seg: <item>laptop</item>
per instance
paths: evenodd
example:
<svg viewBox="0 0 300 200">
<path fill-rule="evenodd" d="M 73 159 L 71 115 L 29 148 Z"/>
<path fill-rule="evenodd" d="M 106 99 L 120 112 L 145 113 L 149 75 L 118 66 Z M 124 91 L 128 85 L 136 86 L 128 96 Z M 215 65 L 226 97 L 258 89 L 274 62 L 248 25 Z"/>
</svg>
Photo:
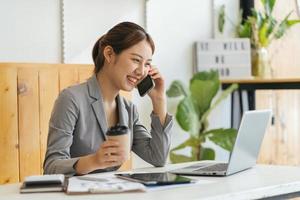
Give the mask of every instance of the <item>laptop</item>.
<svg viewBox="0 0 300 200">
<path fill-rule="evenodd" d="M 172 173 L 184 175 L 193 175 L 216 176 L 225 176 L 233 174 L 250 168 L 255 165 L 258 156 L 262 141 L 270 120 L 271 116 L 271 110 L 255 110 L 253 111 L 246 111 L 243 115 L 238 132 L 234 146 L 229 159 L 229 163 L 209 162 L 203 162 L 199 163 L 186 167 L 170 171 Z"/>
</svg>

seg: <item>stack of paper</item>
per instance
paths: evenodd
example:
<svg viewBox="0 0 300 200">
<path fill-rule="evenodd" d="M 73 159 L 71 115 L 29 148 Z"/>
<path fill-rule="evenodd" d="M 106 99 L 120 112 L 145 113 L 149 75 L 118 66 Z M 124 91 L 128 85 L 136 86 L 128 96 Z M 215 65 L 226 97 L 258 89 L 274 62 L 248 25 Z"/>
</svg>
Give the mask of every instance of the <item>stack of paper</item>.
<svg viewBox="0 0 300 200">
<path fill-rule="evenodd" d="M 134 191 L 139 191 L 143 192 L 146 191 L 146 187 L 143 184 L 139 183 L 132 182 L 120 179 L 117 178 L 112 176 L 99 178 L 87 177 L 82 176 L 84 177 L 75 177 L 69 178 L 69 182 L 68 184 L 67 191 L 66 189 L 67 194 L 71 194 L 92 193 L 116 193 Z"/>
</svg>

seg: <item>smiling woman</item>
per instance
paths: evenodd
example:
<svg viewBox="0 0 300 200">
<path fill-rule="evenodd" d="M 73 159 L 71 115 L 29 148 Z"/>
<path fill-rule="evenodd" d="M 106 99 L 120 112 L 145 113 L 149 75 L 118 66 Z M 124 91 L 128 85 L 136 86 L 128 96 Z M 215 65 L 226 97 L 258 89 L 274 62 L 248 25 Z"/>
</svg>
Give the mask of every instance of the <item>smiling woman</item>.
<svg viewBox="0 0 300 200">
<path fill-rule="evenodd" d="M 49 124 L 48 144 L 44 164 L 44 174 L 62 173 L 70 175 L 79 174 L 86 174 L 92 172 L 103 172 L 117 170 L 126 160 L 125 152 L 129 149 L 122 150 L 123 142 L 113 140 L 106 134 L 109 127 L 117 125 L 129 127 L 130 149 L 146 161 L 155 166 L 163 166 L 166 161 L 170 145 L 170 133 L 173 121 L 171 116 L 166 111 L 164 80 L 157 68 L 151 66 L 151 59 L 154 52 L 154 43 L 149 34 L 139 25 L 129 22 L 123 22 L 113 27 L 95 43 L 92 54 L 95 66 L 94 75 L 84 83 L 63 90 L 56 101 Z M 155 81 L 155 86 L 148 94 L 152 101 L 153 111 L 151 115 L 151 131 L 147 130 L 139 121 L 136 106 L 119 95 L 120 90 L 132 91 L 136 86 L 147 74 Z"/>
</svg>

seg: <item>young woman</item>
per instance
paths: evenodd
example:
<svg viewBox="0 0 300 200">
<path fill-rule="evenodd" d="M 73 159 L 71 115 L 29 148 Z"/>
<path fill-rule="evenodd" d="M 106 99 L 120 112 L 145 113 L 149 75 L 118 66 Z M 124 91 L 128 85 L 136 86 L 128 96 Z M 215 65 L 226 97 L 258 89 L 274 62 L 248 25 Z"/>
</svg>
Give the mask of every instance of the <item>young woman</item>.
<svg viewBox="0 0 300 200">
<path fill-rule="evenodd" d="M 129 127 L 131 134 L 131 149 L 144 160 L 155 166 L 163 166 L 166 161 L 170 144 L 170 132 L 173 122 L 172 117 L 166 112 L 166 102 L 164 80 L 157 68 L 151 66 L 151 59 L 155 49 L 153 41 L 150 36 L 143 28 L 136 24 L 129 22 L 123 22 L 115 26 L 111 29 L 97 41 L 93 49 L 93 58 L 95 66 L 94 75 L 84 83 L 79 85 L 70 87 L 62 91 L 55 103 L 49 125 L 48 145 L 44 165 L 44 174 L 62 173 L 67 175 L 82 174 L 86 174 L 92 172 L 100 172 L 116 170 L 125 161 L 124 152 L 120 150 L 120 145 L 117 141 L 106 140 L 106 133 L 109 127 L 119 124 Z M 155 82 L 155 86 L 148 94 L 152 101 L 153 111 L 151 114 L 151 135 L 147 130 L 139 121 L 139 117 L 137 111 L 136 106 L 119 95 L 120 90 L 128 91 L 132 91 L 143 78 L 149 74 Z"/>
</svg>

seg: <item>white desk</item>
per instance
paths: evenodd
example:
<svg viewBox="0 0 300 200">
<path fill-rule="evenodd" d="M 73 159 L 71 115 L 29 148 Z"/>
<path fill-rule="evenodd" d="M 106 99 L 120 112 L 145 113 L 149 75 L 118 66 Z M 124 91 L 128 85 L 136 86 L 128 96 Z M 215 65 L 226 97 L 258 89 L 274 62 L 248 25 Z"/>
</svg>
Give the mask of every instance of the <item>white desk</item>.
<svg viewBox="0 0 300 200">
<path fill-rule="evenodd" d="M 132 200 L 140 199 L 147 200 L 178 200 L 201 199 L 253 199 L 271 197 L 279 195 L 284 195 L 297 192 L 300 196 L 300 167 L 279 166 L 263 165 L 257 165 L 251 169 L 226 177 L 193 177 L 203 181 L 203 184 L 199 184 L 181 187 L 171 188 L 164 190 L 150 191 L 142 193 L 102 194 L 74 195 L 67 195 L 63 193 L 43 193 L 19 194 L 19 188 L 20 184 L 10 184 L 0 186 L 0 199 L 7 199 L 11 200 L 20 199 L 32 200 L 37 199 L 37 200 L 80 199 L 99 199 L 101 198 L 107 200 L 123 200 L 127 199 Z M 175 164 L 160 168 L 148 168 L 133 170 L 136 171 L 146 171 L 157 172 L 174 169 L 184 166 L 189 165 L 189 163 L 182 164 Z"/>
</svg>

